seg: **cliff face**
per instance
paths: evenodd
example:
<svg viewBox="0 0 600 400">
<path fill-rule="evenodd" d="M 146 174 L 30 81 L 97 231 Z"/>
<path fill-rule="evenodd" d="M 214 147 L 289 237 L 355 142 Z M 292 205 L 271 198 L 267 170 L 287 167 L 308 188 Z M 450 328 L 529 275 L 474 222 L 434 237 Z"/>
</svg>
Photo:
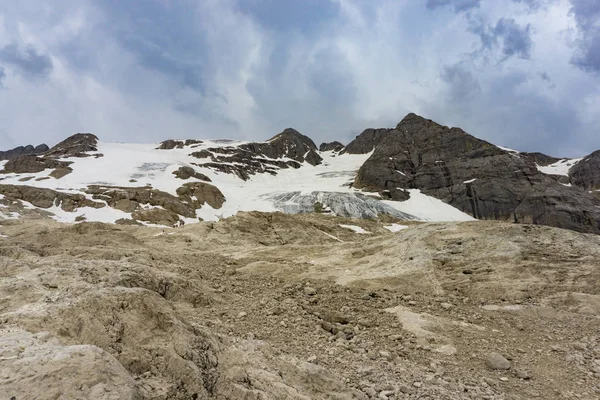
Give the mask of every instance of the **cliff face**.
<svg viewBox="0 0 600 400">
<path fill-rule="evenodd" d="M 585 190 L 560 184 L 557 179 L 539 171 L 533 158 L 527 155 L 505 150 L 472 136 L 457 128 L 448 128 L 414 114 L 409 114 L 393 129 L 366 130 L 345 148 L 347 152 L 362 154 L 373 151 L 372 155 L 361 167 L 355 179 L 354 187 L 377 191 L 388 190 L 393 199 L 402 200 L 393 196 L 402 196 L 402 189 L 418 189 L 447 203 L 479 219 L 491 219 L 547 225 L 587 232 L 600 233 L 600 201 Z M 593 168 L 590 161 L 589 166 L 576 171 L 582 180 L 593 181 Z"/>
</svg>

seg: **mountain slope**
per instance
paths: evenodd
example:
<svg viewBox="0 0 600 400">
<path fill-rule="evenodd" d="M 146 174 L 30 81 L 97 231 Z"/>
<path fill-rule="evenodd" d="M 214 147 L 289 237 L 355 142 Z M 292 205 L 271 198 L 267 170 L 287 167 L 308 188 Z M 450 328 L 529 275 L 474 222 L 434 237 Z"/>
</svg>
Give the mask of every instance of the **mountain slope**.
<svg viewBox="0 0 600 400">
<path fill-rule="evenodd" d="M 418 189 L 425 194 L 435 197 L 479 219 L 491 219 L 547 225 L 587 232 L 600 233 L 600 201 L 587 192 L 575 187 L 568 187 L 540 170 L 531 157 L 518 152 L 506 150 L 474 137 L 457 128 L 448 128 L 414 114 L 409 114 L 393 129 L 366 130 L 346 147 L 346 152 L 356 154 L 373 152 L 360 168 L 353 187 L 373 191 L 387 191 L 394 200 L 402 200 L 405 188 Z M 552 171 L 552 167 L 544 167 L 547 172 Z"/>
<path fill-rule="evenodd" d="M 204 220 L 213 221 L 245 211 L 300 213 L 319 211 L 347 217 L 372 218 L 385 214 L 401 220 L 437 221 L 487 219 L 547 225 L 600 234 L 600 196 L 594 191 L 600 181 L 599 151 L 581 159 L 559 159 L 539 153 L 524 153 L 498 146 L 476 138 L 457 128 L 448 128 L 414 114 L 408 114 L 394 129 L 367 129 L 345 148 L 340 142 L 322 143 L 320 151 L 311 139 L 290 127 L 265 142 L 249 142 L 225 140 L 167 140 L 159 144 L 103 143 L 93 134 L 75 134 L 42 154 L 22 155 L 0 163 L 0 215 L 10 217 L 42 215 L 69 222 L 87 221 L 172 226 Z"/>
</svg>

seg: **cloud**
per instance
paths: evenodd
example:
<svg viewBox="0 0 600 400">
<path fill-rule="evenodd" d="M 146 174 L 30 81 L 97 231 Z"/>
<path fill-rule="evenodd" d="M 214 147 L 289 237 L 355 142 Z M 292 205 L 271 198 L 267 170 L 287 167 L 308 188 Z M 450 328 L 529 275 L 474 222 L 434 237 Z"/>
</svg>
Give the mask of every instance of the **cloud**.
<svg viewBox="0 0 600 400">
<path fill-rule="evenodd" d="M 449 66 L 445 66 L 442 71 L 441 76 L 442 80 L 448 85 L 450 98 L 454 101 L 464 101 L 473 98 L 481 92 L 481 88 L 475 76 L 461 64 L 456 64 Z"/>
<path fill-rule="evenodd" d="M 0 67 L 0 87 L 2 87 L 2 82 L 6 75 L 4 68 Z"/>
<path fill-rule="evenodd" d="M 501 38 L 503 42 L 502 53 L 507 57 L 515 55 L 524 59 L 529 59 L 532 45 L 532 41 L 530 37 L 530 25 L 521 26 L 515 22 L 515 20 L 511 18 L 508 19 L 502 18 L 497 23 L 493 32 L 497 38 Z"/>
<path fill-rule="evenodd" d="M 479 19 L 475 18 L 470 18 L 469 23 L 469 30 L 473 33 L 479 36 L 483 50 L 493 51 L 497 47 L 501 49 L 502 58 L 501 61 L 513 56 L 523 59 L 531 59 L 531 51 L 533 44 L 530 34 L 531 28 L 529 24 L 523 26 L 519 24 L 512 18 L 501 18 L 497 21 L 495 26 L 488 25 Z"/>
<path fill-rule="evenodd" d="M 577 48 L 571 60 L 573 64 L 586 71 L 594 73 L 600 73 L 600 2 L 591 0 L 571 0 L 572 5 L 570 12 L 574 17 L 579 30 L 579 37 L 576 44 Z"/>
<path fill-rule="evenodd" d="M 91 131 L 108 141 L 155 142 L 171 137 L 190 138 L 226 137 L 261 141 L 290 126 L 318 141 L 348 141 L 367 127 L 394 126 L 407 112 L 416 112 L 446 125 L 460 126 L 473 135 L 520 150 L 539 150 L 558 155 L 580 155 L 600 147 L 597 129 L 600 118 L 595 106 L 600 95 L 595 76 L 572 64 L 573 48 L 564 32 L 575 26 L 595 27 L 595 19 L 576 15 L 568 1 L 442 1 L 416 2 L 345 0 L 184 0 L 178 3 L 159 0 L 130 1 L 104 0 L 57 0 L 49 7 L 32 0 L 0 4 L 0 49 L 14 47 L 22 59 L 48 58 L 51 66 L 42 79 L 23 79 L 25 72 L 14 63 L 0 62 L 6 70 L 0 95 L 0 147 L 43 142 L 52 144 L 77 131 Z M 578 52 L 580 65 L 594 65 L 594 59 Z"/>
<path fill-rule="evenodd" d="M 426 0 L 426 8 L 431 9 L 435 9 L 440 7 L 449 6 L 453 7 L 456 12 L 461 12 L 466 11 L 470 9 L 480 7 L 481 0 Z"/>
<path fill-rule="evenodd" d="M 52 70 L 53 66 L 52 60 L 49 56 L 41 54 L 32 46 L 28 46 L 24 48 L 20 48 L 15 44 L 9 44 L 0 49 L 0 62 L 13 68 L 20 74 L 27 79 L 33 80 L 35 79 L 46 78 Z"/>
</svg>

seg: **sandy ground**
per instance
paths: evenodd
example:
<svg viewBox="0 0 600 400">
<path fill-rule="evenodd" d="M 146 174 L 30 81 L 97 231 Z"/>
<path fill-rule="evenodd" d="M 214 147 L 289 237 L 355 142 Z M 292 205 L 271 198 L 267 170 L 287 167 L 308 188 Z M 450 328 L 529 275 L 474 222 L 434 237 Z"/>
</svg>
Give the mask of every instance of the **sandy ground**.
<svg viewBox="0 0 600 400">
<path fill-rule="evenodd" d="M 396 233 L 384 228 L 396 220 L 352 220 L 328 216 L 244 213 L 217 223 L 203 223 L 172 229 L 96 224 L 66 225 L 43 219 L 13 220 L 0 222 L 0 399 L 318 399 L 600 399 L 600 237 L 546 227 L 480 221 L 456 223 L 412 223 Z M 359 226 L 369 233 L 357 233 L 339 224 Z"/>
</svg>

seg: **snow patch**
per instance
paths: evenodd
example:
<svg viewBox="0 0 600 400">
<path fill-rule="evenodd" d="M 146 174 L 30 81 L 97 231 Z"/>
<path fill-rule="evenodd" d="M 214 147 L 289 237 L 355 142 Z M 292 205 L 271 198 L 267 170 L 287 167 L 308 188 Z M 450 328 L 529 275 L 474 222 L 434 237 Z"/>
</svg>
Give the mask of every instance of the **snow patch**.
<svg viewBox="0 0 600 400">
<path fill-rule="evenodd" d="M 358 226 L 352 225 L 339 224 L 340 227 L 352 230 L 353 231 L 358 234 L 371 234 L 371 232 L 367 231 L 364 229 Z"/>
<path fill-rule="evenodd" d="M 414 216 L 423 221 L 475 221 L 476 219 L 468 215 L 436 198 L 424 194 L 418 189 L 408 189 L 410 197 L 407 201 L 399 202 L 388 200 L 382 200 L 383 202 L 400 211 Z"/>
<path fill-rule="evenodd" d="M 521 152 L 517 150 L 516 150 L 506 147 L 498 145 L 495 146 L 505 151 L 512 153 L 520 154 Z"/>
<path fill-rule="evenodd" d="M 537 169 L 541 172 L 547 174 L 552 175 L 556 175 L 569 176 L 569 172 L 570 168 L 571 168 L 582 160 L 582 158 L 576 158 L 574 159 L 563 159 L 558 161 L 554 163 L 543 167 L 536 164 Z"/>
<path fill-rule="evenodd" d="M 394 223 L 393 224 L 385 226 L 383 227 L 393 233 L 398 232 L 407 228 L 409 227 L 407 226 Z"/>
<path fill-rule="evenodd" d="M 475 178 L 462 182 L 465 184 L 473 183 L 473 182 L 477 180 L 477 178 Z"/>
</svg>

